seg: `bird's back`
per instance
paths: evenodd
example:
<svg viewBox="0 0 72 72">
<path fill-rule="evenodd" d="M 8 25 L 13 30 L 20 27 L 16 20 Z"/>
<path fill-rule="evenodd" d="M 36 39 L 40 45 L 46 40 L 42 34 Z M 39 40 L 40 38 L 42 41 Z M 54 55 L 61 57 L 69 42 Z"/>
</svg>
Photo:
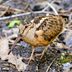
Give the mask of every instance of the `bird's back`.
<svg viewBox="0 0 72 72">
<path fill-rule="evenodd" d="M 63 18 L 57 15 L 51 15 L 47 16 L 40 16 L 35 18 L 32 22 L 33 23 L 36 25 L 40 23 L 42 24 L 36 29 L 35 33 L 34 38 L 33 37 L 32 43 L 31 42 L 31 41 L 27 42 L 29 41 L 26 42 L 31 43 L 32 45 L 37 45 L 35 46 L 40 45 L 45 45 L 43 46 L 47 45 L 54 40 L 57 36 L 58 35 L 60 34 L 63 29 L 64 21 L 65 20 L 61 19 Z M 42 34 L 41 35 L 38 33 L 36 33 L 40 31 L 41 32 L 42 30 Z M 43 20 L 43 21 L 42 22 L 42 20 Z"/>
</svg>

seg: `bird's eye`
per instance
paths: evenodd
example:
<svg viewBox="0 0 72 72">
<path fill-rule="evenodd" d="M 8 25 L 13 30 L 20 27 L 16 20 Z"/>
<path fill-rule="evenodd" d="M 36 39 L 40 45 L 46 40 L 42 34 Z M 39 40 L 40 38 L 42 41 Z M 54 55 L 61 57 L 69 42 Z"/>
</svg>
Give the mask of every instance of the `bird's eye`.
<svg viewBox="0 0 72 72">
<path fill-rule="evenodd" d="M 26 29 L 28 26 L 25 26 Z"/>
<path fill-rule="evenodd" d="M 70 16 L 62 16 L 64 19 L 66 24 L 67 22 L 68 24 L 69 17 Z"/>
</svg>

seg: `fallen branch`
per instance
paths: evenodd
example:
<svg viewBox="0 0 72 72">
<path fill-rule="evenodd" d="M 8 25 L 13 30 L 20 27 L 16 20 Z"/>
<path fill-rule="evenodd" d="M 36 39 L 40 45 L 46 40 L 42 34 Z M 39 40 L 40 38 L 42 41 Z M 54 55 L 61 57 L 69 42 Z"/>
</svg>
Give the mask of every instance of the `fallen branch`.
<svg viewBox="0 0 72 72">
<path fill-rule="evenodd" d="M 5 20 L 17 17 L 29 15 L 33 13 L 34 14 L 46 13 L 46 14 L 50 12 L 44 11 L 46 12 L 41 11 L 37 11 L 35 12 L 29 12 L 18 14 L 10 16 L 4 17 L 0 17 L 0 20 Z"/>
<path fill-rule="evenodd" d="M 54 7 L 49 3 L 47 4 L 52 8 L 56 15 L 58 15 L 58 13 Z"/>
<path fill-rule="evenodd" d="M 52 5 L 54 1 L 54 0 L 50 3 L 48 2 L 47 1 L 47 6 L 41 11 L 44 11 L 48 9 L 48 7 L 52 8 L 52 10 L 56 13 L 54 14 L 58 15 L 58 13 L 54 7 Z"/>
</svg>

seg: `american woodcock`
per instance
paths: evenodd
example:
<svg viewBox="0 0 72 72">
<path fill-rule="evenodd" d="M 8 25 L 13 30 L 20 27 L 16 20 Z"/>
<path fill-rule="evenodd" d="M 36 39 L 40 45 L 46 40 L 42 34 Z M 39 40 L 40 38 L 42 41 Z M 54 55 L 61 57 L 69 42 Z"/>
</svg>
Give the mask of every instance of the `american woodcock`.
<svg viewBox="0 0 72 72">
<path fill-rule="evenodd" d="M 39 46 L 45 46 L 46 47 L 43 51 L 41 57 L 42 58 L 44 54 L 47 49 L 49 44 L 62 32 L 64 26 L 62 25 L 64 25 L 64 21 L 62 17 L 57 15 L 51 15 L 47 16 L 40 16 L 33 19 L 30 24 L 24 26 L 22 25 L 19 26 L 20 30 L 20 32 L 22 40 L 26 42 L 32 46 L 32 51 L 31 56 L 29 62 L 33 59 L 33 56 L 35 48 Z M 11 47 L 14 48 L 14 46 Z"/>
</svg>

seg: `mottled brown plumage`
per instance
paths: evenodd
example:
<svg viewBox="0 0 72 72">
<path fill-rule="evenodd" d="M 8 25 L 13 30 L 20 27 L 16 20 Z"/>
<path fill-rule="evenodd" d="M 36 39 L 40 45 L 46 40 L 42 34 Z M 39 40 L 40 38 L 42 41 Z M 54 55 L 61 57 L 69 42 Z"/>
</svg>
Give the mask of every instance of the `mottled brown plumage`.
<svg viewBox="0 0 72 72">
<path fill-rule="evenodd" d="M 28 27 L 24 31 L 22 35 L 23 37 L 22 36 L 23 40 L 26 42 L 34 46 L 47 46 L 52 40 L 55 39 L 58 34 L 61 33 L 62 30 L 63 30 L 63 24 L 64 24 L 64 21 L 63 21 L 62 17 L 59 16 L 56 16 L 56 15 L 49 15 L 49 16 L 40 16 L 40 17 L 37 17 L 32 22 L 31 24 L 33 24 L 32 27 L 29 29 L 29 31 L 27 32 L 27 34 L 24 33 L 25 31 L 28 31 L 26 30 Z M 41 25 L 38 27 L 37 28 L 35 27 L 43 18 L 46 18 L 42 21 Z M 32 34 L 33 31 L 35 32 Z M 36 29 L 35 28 L 36 28 Z M 32 30 L 33 29 L 33 30 Z M 34 30 L 35 30 L 35 31 Z M 30 33 L 30 34 L 29 33 Z M 32 35 L 32 36 L 31 36 Z"/>
<path fill-rule="evenodd" d="M 55 15 L 50 15 L 48 16 L 42 16 L 36 17 L 33 21 L 32 19 L 31 25 L 33 26 L 29 27 L 29 26 L 26 28 L 22 34 L 23 37 L 22 38 L 24 41 L 32 45 L 33 49 L 29 62 L 30 62 L 31 58 L 32 59 L 34 51 L 34 48 L 38 46 L 47 46 L 43 52 L 41 58 L 43 57 L 44 53 L 47 49 L 48 45 L 61 33 L 63 29 L 64 21 L 62 17 Z M 41 25 L 38 25 L 39 24 Z"/>
<path fill-rule="evenodd" d="M 29 25 L 22 27 L 24 26 L 20 26 L 21 33 L 23 41 L 24 41 L 31 45 L 33 50 L 32 49 L 32 53 L 29 61 L 29 63 L 31 59 L 32 59 L 35 47 L 40 46 L 47 46 L 43 52 L 41 57 L 42 59 L 42 57 L 44 54 L 44 53 L 46 50 L 49 44 L 62 32 L 63 28 L 64 22 L 63 18 L 57 15 L 51 15 L 47 16 L 40 16 L 33 19 Z M 23 32 L 22 30 L 23 28 Z"/>
</svg>

